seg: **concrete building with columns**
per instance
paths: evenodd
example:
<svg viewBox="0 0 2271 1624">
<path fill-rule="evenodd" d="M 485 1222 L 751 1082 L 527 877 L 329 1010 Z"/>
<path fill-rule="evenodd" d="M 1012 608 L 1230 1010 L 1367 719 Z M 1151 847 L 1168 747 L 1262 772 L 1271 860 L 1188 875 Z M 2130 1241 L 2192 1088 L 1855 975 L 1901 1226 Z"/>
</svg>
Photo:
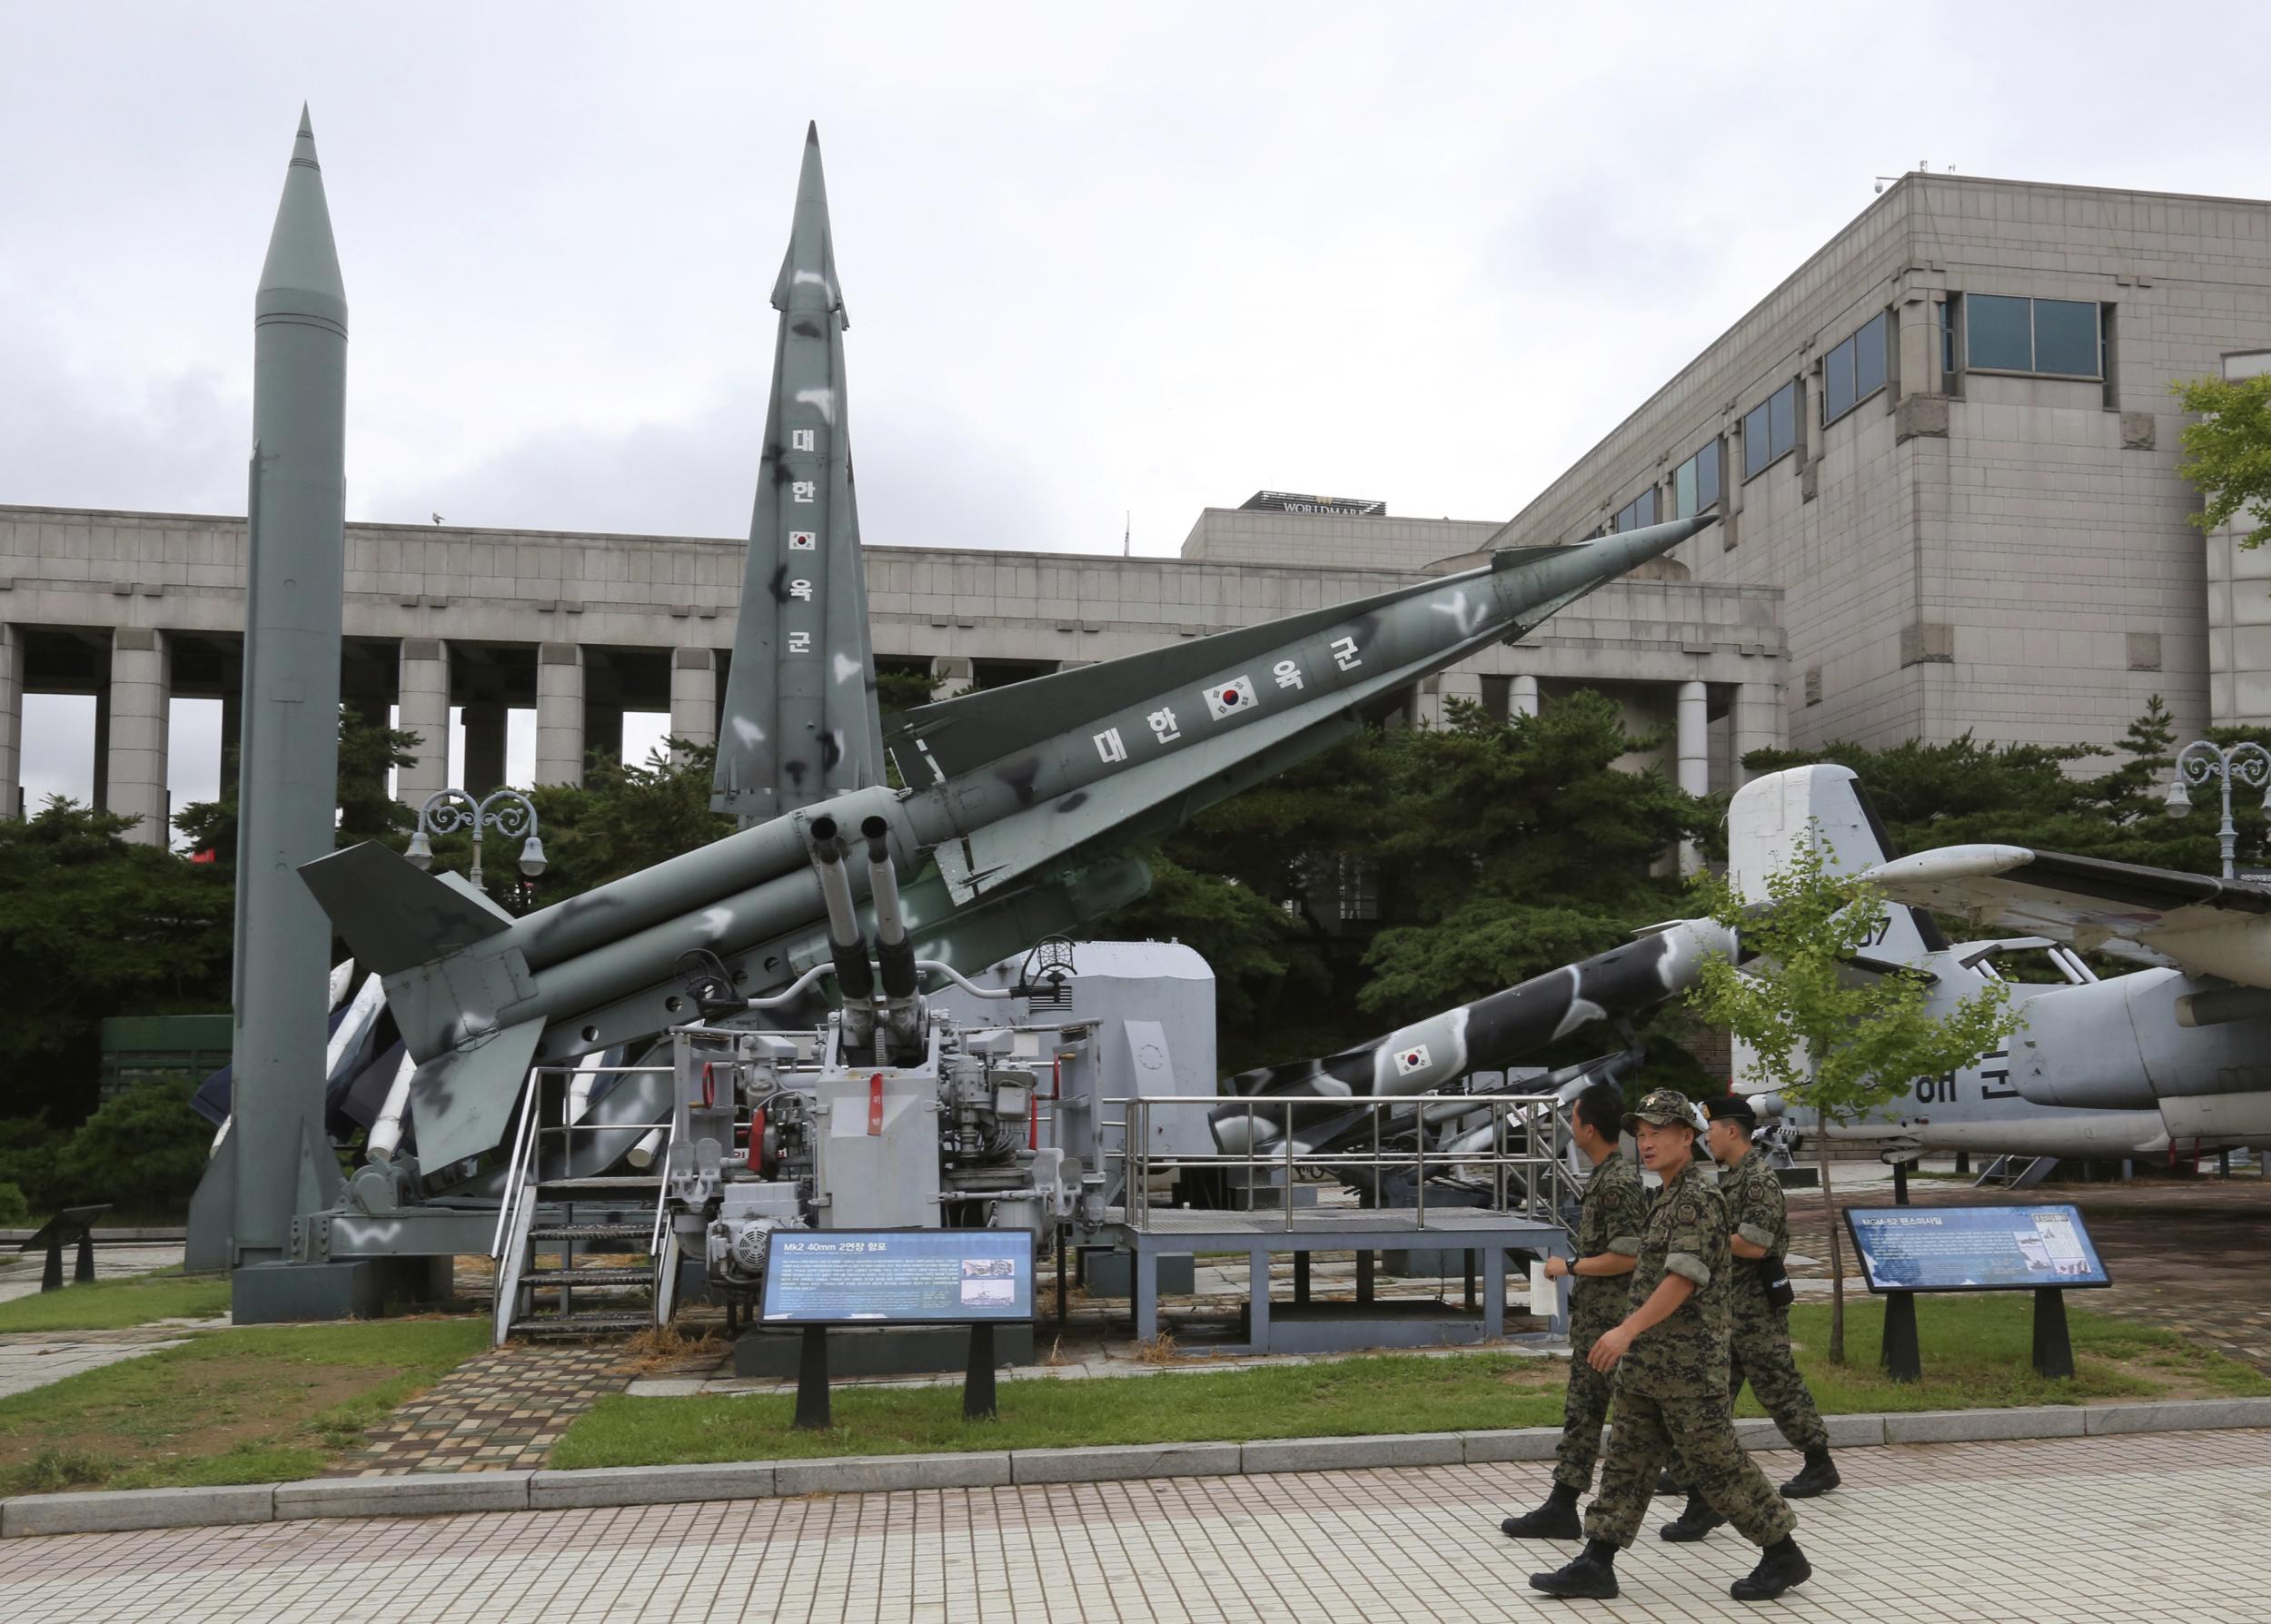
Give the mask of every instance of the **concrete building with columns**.
<svg viewBox="0 0 2271 1624">
<path fill-rule="evenodd" d="M 397 796 L 412 806 L 445 784 L 450 713 L 462 716 L 462 787 L 479 793 L 503 781 L 508 713 L 533 712 L 536 783 L 576 783 L 589 751 L 619 751 L 626 711 L 669 712 L 670 733 L 700 743 L 714 739 L 746 545 L 739 540 L 350 524 L 347 536 L 343 702 L 420 735 L 427 746 L 398 778 Z M 1498 525 L 1443 520 L 1346 520 L 1207 510 L 1181 559 L 878 547 L 865 555 L 878 668 L 927 672 L 937 691 L 1013 680 L 1385 590 L 1476 561 Z M 170 810 L 167 711 L 174 697 L 219 699 L 227 749 L 241 677 L 244 525 L 233 518 L 0 507 L 0 806 L 20 806 L 17 757 L 26 692 L 91 693 L 95 702 L 95 798 L 112 809 L 142 817 L 144 838 L 160 839 Z M 1777 742 L 1783 662 L 1777 589 L 1690 581 L 1682 566 L 1660 561 L 1565 609 L 1519 647 L 1494 649 L 1407 696 L 1408 716 L 1436 720 L 1450 699 L 1466 698 L 1498 714 L 1535 709 L 1542 695 L 1582 685 L 1619 698 L 1638 729 L 1666 733 L 1665 765 L 1692 789 L 1731 786 L 1740 751 Z M 1332 535 L 1333 561 L 1273 557 L 1315 548 L 1303 538 L 1320 521 L 1355 527 Z"/>
</svg>

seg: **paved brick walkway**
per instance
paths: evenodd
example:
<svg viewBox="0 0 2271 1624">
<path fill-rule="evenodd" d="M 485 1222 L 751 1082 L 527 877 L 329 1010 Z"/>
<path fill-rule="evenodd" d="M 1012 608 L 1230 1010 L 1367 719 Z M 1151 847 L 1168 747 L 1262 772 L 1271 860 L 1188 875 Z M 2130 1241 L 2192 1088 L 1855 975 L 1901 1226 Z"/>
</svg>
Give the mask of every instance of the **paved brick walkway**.
<svg viewBox="0 0 2271 1624">
<path fill-rule="evenodd" d="M 371 1432 L 367 1446 L 342 1459 L 331 1476 L 375 1476 L 433 1471 L 489 1471 L 539 1467 L 570 1424 L 602 1395 L 621 1391 L 634 1366 L 621 1344 L 511 1344 L 477 1355 L 398 1410 Z"/>
<path fill-rule="evenodd" d="M 1507 1542 L 1494 1526 L 1504 1510 L 1542 1498 L 1550 1468 L 1531 1464 L 905 1493 L 412 1520 L 324 1521 L 0 1541 L 0 1617 L 17 1624 L 227 1619 L 236 1624 L 352 1618 L 362 1624 L 462 1619 L 568 1624 L 611 1619 L 1045 1624 L 1065 1621 L 1611 1619 L 1659 1624 L 1735 1619 L 2012 1621 L 2038 1624 L 2259 1624 L 2271 1611 L 2263 1530 L 2271 1495 L 2271 1434 L 2256 1431 L 1858 1450 L 1842 1456 L 1848 1488 L 1802 1507 L 1800 1536 L 1817 1566 L 1816 1579 L 1770 1610 L 1732 1604 L 1724 1586 L 1751 1564 L 1751 1549 L 1724 1530 L 1698 1545 L 1667 1546 L 1650 1536 L 1619 1564 L 1625 1594 L 1617 1603 L 1554 1604 L 1526 1590 L 1526 1573 L 1566 1557 L 1568 1547 Z M 1771 1476 L 1795 1460 L 1762 1457 Z"/>
</svg>

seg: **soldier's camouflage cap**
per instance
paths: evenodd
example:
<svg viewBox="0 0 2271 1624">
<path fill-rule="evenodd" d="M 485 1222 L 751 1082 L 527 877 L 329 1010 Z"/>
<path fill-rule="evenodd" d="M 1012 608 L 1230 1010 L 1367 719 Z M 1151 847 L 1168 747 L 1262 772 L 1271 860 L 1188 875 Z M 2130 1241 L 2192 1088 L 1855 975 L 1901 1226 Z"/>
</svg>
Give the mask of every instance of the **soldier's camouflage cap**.
<svg viewBox="0 0 2271 1624">
<path fill-rule="evenodd" d="M 1659 1088 L 1642 1096 L 1634 1109 L 1624 1114 L 1622 1121 L 1626 1132 L 1633 1132 L 1642 1121 L 1661 1126 L 1685 1126 L 1694 1130 L 1699 1126 L 1694 1108 L 1685 1095 L 1673 1089 Z"/>
</svg>

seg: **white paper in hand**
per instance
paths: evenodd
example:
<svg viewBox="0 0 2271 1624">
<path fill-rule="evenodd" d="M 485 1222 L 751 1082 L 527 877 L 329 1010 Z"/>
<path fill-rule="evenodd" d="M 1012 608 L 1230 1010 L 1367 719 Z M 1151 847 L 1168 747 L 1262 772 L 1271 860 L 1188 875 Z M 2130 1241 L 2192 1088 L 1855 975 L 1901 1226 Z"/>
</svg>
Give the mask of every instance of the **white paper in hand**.
<svg viewBox="0 0 2271 1624">
<path fill-rule="evenodd" d="M 1529 1310 L 1532 1316 L 1551 1319 L 1560 1312 L 1559 1286 L 1546 1276 L 1544 1263 L 1541 1261 L 1532 1261 L 1530 1265 Z"/>
</svg>

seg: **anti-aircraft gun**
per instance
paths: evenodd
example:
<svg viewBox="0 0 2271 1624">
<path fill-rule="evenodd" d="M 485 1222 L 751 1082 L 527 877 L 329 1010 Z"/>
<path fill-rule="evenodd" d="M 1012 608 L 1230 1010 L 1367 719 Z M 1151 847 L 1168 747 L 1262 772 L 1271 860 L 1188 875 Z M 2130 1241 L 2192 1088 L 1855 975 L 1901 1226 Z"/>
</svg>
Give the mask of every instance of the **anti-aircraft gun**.
<svg viewBox="0 0 2271 1624">
<path fill-rule="evenodd" d="M 831 817 L 812 822 L 812 856 L 827 906 L 830 958 L 777 997 L 729 1001 L 718 995 L 731 983 L 710 977 L 699 986 L 705 1019 L 672 1032 L 673 1102 L 663 1193 L 679 1255 L 701 1262 L 710 1294 L 747 1310 L 761 1291 L 769 1235 L 778 1229 L 991 1227 L 1030 1231 L 1038 1241 L 1076 1216 L 1102 1217 L 1104 1175 L 1059 1145 L 1039 1144 L 1039 1107 L 1056 1045 L 1029 1024 L 967 1019 L 922 996 L 924 975 L 941 976 L 987 1005 L 1060 992 L 1073 970 L 1068 945 L 1052 941 L 1035 948 L 1015 985 L 986 988 L 912 951 L 884 820 L 873 818 L 860 830 L 876 926 L 872 964 L 849 881 L 850 847 Z M 816 1028 L 769 1030 L 767 1020 L 832 974 L 841 1000 Z"/>
</svg>

